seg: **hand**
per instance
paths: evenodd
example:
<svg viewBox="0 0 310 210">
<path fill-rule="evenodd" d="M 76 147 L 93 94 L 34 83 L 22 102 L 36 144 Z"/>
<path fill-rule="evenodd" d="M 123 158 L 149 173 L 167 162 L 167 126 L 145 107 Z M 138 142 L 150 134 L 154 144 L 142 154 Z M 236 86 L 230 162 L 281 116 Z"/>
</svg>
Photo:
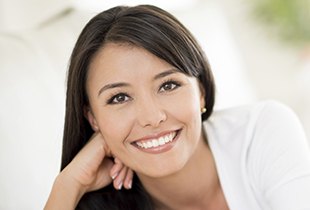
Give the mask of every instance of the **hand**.
<svg viewBox="0 0 310 210">
<path fill-rule="evenodd" d="M 133 175 L 133 171 L 124 165 L 118 158 L 114 158 L 109 148 L 106 144 L 100 132 L 96 132 L 89 141 L 84 147 L 76 156 L 71 162 L 60 174 L 71 177 L 84 192 L 88 192 L 100 189 L 108 185 L 113 181 L 113 184 L 116 189 L 121 189 L 123 185 L 127 189 L 131 189 Z"/>
<path fill-rule="evenodd" d="M 101 134 L 101 133 L 96 132 L 82 149 L 57 177 L 53 185 L 52 190 L 46 203 L 44 209 L 47 210 L 51 210 L 55 209 L 62 210 L 75 209 L 79 201 L 84 193 L 100 189 L 108 185 L 112 182 L 112 176 L 113 178 L 113 184 L 116 189 L 120 189 L 124 185 L 126 189 L 130 189 L 133 176 L 133 171 L 127 167 L 118 159 L 113 157 Z"/>
</svg>

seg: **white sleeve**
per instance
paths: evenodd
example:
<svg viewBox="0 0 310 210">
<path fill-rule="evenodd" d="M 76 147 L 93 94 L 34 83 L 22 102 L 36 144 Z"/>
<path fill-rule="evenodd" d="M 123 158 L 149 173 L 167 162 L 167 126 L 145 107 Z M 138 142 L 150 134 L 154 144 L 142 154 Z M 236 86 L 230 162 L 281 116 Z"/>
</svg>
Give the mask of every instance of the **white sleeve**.
<svg viewBox="0 0 310 210">
<path fill-rule="evenodd" d="M 248 164 L 249 174 L 251 174 L 253 186 L 252 186 L 269 207 L 271 210 L 310 210 L 310 152 L 309 145 L 302 127 L 297 117 L 288 107 L 276 102 L 268 102 L 261 111 L 252 134 L 252 144 L 249 148 L 249 160 Z"/>
</svg>

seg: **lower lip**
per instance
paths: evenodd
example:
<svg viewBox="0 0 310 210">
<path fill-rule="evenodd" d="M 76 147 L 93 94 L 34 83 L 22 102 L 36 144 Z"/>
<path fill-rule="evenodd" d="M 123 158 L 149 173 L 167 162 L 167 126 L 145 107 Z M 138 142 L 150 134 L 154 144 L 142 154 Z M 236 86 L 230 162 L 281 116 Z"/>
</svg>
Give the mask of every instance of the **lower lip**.
<svg viewBox="0 0 310 210">
<path fill-rule="evenodd" d="M 135 147 L 141 151 L 152 154 L 156 154 L 163 153 L 167 151 L 168 151 L 173 148 L 176 143 L 176 142 L 179 138 L 181 131 L 182 130 L 178 130 L 176 135 L 172 141 L 167 143 L 166 144 L 155 147 L 149 148 L 146 149 L 146 148 L 139 147 L 138 145 L 134 144 Z"/>
</svg>

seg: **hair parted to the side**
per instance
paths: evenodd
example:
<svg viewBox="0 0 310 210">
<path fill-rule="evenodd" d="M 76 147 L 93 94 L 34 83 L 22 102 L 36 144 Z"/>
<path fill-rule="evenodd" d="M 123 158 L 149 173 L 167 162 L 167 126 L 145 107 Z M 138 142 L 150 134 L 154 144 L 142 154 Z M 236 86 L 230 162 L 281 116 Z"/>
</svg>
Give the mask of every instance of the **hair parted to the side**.
<svg viewBox="0 0 310 210">
<path fill-rule="evenodd" d="M 212 113 L 215 100 L 215 87 L 212 73 L 207 60 L 202 50 L 196 41 L 190 33 L 175 17 L 163 10 L 157 7 L 149 5 L 140 5 L 133 7 L 118 6 L 100 13 L 91 19 L 83 29 L 77 41 L 72 53 L 67 77 L 67 84 L 66 107 L 61 170 L 66 167 L 86 143 L 93 133 L 90 124 L 84 116 L 84 107 L 88 105 L 88 98 L 86 92 L 86 79 L 89 66 L 96 53 L 107 43 L 123 43 L 143 48 L 172 65 L 185 74 L 191 76 L 196 77 L 204 90 L 206 112 L 202 114 L 202 120 L 207 119 Z M 77 209 L 135 210 L 153 209 L 152 201 L 137 178 L 138 177 L 134 177 L 133 185 L 131 190 L 123 190 L 119 191 L 115 190 L 110 186 L 97 191 L 88 193 L 84 195 L 78 205 Z"/>
</svg>

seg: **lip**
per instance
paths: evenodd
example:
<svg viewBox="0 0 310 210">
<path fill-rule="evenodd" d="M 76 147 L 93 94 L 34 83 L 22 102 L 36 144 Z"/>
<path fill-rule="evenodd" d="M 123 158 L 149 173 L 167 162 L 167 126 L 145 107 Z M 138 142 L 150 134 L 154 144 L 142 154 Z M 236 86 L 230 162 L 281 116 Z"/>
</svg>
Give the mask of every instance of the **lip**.
<svg viewBox="0 0 310 210">
<path fill-rule="evenodd" d="M 138 139 L 131 143 L 134 147 L 141 151 L 152 154 L 157 154 L 162 153 L 168 151 L 173 148 L 173 147 L 178 139 L 182 130 L 183 129 L 177 129 L 179 130 L 166 131 L 155 135 L 151 135 Z M 149 148 L 145 148 L 138 146 L 137 142 L 145 142 L 153 139 L 157 139 L 159 138 L 175 132 L 176 134 L 172 140 L 172 141 L 169 142 L 159 146 Z"/>
</svg>

